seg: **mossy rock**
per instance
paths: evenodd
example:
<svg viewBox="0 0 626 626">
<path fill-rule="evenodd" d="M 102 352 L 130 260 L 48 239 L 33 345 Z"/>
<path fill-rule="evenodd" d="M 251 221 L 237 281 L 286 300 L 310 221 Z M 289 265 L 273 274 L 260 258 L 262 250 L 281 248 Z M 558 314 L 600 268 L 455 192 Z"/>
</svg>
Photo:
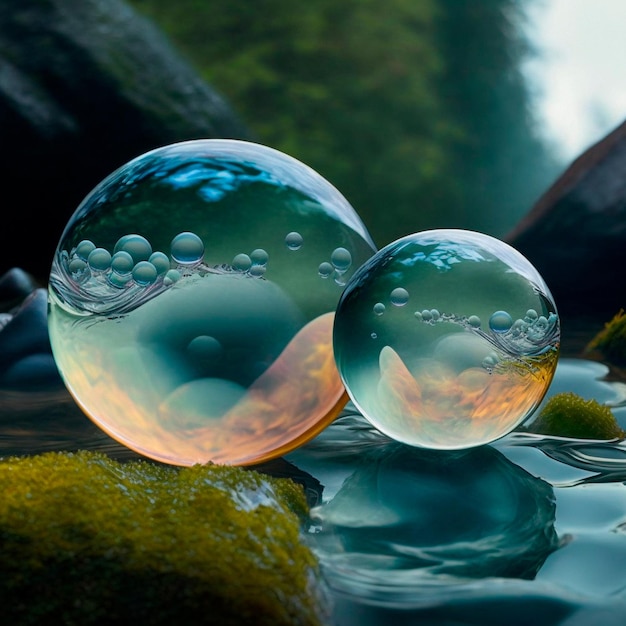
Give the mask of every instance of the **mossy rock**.
<svg viewBox="0 0 626 626">
<path fill-rule="evenodd" d="M 597 402 L 593 399 L 587 400 L 572 392 L 564 392 L 555 395 L 549 399 L 537 418 L 529 425 L 529 430 L 546 435 L 585 439 L 597 439 L 602 440 L 623 439 L 626 435 L 625 431 L 618 424 L 610 408 Z"/>
<path fill-rule="evenodd" d="M 50 623 L 69 625 L 115 624 L 136 622 L 144 625 L 196 624 L 302 626 L 323 624 L 326 614 L 323 588 L 320 582 L 317 562 L 302 536 L 308 512 L 302 488 L 288 479 L 275 479 L 247 469 L 221 466 L 167 467 L 144 461 L 121 463 L 97 452 L 53 453 L 0 460 L 0 601 L 4 623 L 24 625 Z"/>
<path fill-rule="evenodd" d="M 609 362 L 622 366 L 626 365 L 626 316 L 622 308 L 610 321 L 605 324 L 603 328 L 591 341 L 587 347 L 587 351 L 592 351 L 596 350 Z"/>
</svg>

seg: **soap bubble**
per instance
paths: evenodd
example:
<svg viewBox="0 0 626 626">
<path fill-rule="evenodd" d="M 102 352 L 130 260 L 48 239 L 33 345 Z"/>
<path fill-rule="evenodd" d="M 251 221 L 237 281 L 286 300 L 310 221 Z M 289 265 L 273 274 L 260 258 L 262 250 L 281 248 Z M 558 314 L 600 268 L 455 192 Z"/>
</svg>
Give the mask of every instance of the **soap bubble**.
<svg viewBox="0 0 626 626">
<path fill-rule="evenodd" d="M 443 449 L 468 448 L 497 440 L 525 421 L 538 406 L 548 388 L 556 367 L 560 338 L 559 319 L 553 298 L 539 273 L 520 253 L 501 241 L 479 233 L 460 230 L 430 230 L 408 236 L 386 246 L 365 263 L 347 283 L 335 316 L 334 349 L 338 368 L 351 399 L 373 425 L 392 438 L 414 446 Z M 397 305 L 410 300 L 411 307 Z"/>
<path fill-rule="evenodd" d="M 254 464 L 279 456 L 313 437 L 339 413 L 347 398 L 332 355 L 332 324 L 342 287 L 317 272 L 337 260 L 347 280 L 376 250 L 359 216 L 337 190 L 309 167 L 278 151 L 248 142 L 229 140 L 199 140 L 170 145 L 139 156 L 108 176 L 85 198 L 65 228 L 54 257 L 49 284 L 49 328 L 54 357 L 67 386 L 87 415 L 108 434 L 139 453 L 162 462 L 184 465 L 200 463 Z"/>
</svg>

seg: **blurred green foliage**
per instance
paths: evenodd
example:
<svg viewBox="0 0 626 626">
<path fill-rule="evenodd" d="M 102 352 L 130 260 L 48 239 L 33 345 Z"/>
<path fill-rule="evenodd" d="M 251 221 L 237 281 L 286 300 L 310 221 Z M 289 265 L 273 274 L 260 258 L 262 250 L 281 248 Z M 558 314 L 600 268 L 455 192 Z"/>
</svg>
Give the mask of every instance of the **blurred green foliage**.
<svg viewBox="0 0 626 626">
<path fill-rule="evenodd" d="M 286 152 L 313 167 L 339 188 L 362 216 L 378 246 L 416 230 L 443 227 L 469 228 L 501 236 L 510 229 L 557 176 L 558 168 L 532 120 L 530 94 L 520 68 L 530 51 L 521 29 L 528 4 L 517 0 L 311 0 L 177 0 L 130 0 L 134 7 L 155 21 L 212 86 L 225 96 L 259 141 Z"/>
</svg>

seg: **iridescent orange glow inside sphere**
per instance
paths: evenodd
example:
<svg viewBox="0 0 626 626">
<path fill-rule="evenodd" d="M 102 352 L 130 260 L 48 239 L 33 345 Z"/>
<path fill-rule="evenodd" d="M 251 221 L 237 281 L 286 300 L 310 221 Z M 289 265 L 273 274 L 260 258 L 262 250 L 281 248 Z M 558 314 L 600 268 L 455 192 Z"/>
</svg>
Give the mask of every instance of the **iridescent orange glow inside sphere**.
<svg viewBox="0 0 626 626">
<path fill-rule="evenodd" d="M 332 335 L 334 313 L 343 288 L 356 269 L 376 251 L 360 218 L 339 191 L 307 165 L 269 147 L 236 140 L 197 140 L 166 146 L 139 156 L 108 176 L 83 201 L 67 224 L 55 252 L 49 283 L 49 330 L 55 361 L 68 388 L 88 417 L 113 438 L 143 455 L 165 463 L 188 465 L 208 462 L 243 465 L 258 463 L 288 452 L 316 435 L 340 412 L 347 398 L 333 358 Z"/>
<path fill-rule="evenodd" d="M 540 404 L 555 373 L 560 343 L 560 324 L 555 303 L 545 282 L 530 262 L 509 245 L 492 237 L 471 231 L 444 229 L 419 232 L 387 245 L 367 261 L 348 282 L 335 314 L 334 349 L 338 368 L 351 399 L 368 420 L 386 435 L 410 445 L 436 449 L 462 449 L 493 442 L 524 422 Z"/>
</svg>

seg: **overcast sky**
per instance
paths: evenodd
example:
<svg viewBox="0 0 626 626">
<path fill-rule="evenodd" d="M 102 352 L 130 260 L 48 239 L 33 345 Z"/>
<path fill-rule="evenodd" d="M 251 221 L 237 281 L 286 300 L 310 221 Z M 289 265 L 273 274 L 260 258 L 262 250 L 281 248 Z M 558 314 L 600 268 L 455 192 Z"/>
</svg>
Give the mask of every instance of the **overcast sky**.
<svg viewBox="0 0 626 626">
<path fill-rule="evenodd" d="M 539 119 L 544 123 L 547 137 L 555 142 L 559 152 L 565 161 L 570 161 L 626 119 L 626 0 L 539 0 L 531 16 L 530 33 L 541 53 L 541 59 L 528 64 L 528 73 L 538 90 L 537 103 Z"/>
</svg>

